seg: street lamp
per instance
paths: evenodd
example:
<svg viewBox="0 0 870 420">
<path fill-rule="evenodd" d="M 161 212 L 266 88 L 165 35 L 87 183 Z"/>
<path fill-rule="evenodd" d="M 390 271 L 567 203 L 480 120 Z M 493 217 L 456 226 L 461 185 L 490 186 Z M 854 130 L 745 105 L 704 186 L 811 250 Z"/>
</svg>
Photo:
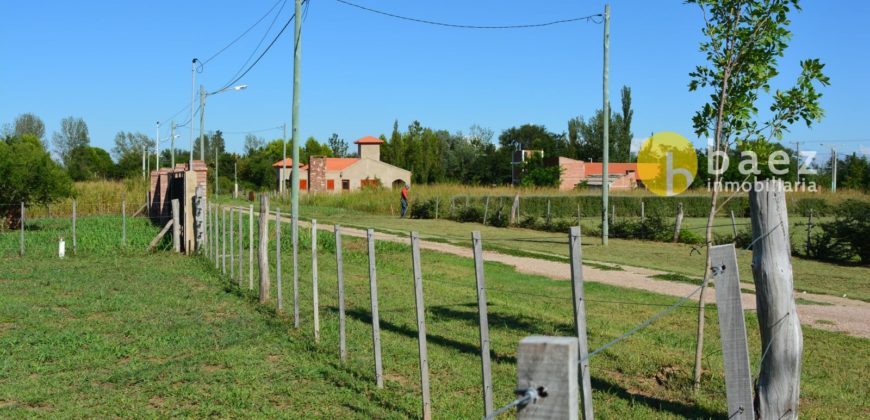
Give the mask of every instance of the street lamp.
<svg viewBox="0 0 870 420">
<path fill-rule="evenodd" d="M 241 85 L 233 86 L 228 86 L 214 92 L 207 93 L 203 85 L 200 85 L 200 159 L 205 163 L 204 138 L 204 119 L 206 100 L 207 96 L 211 96 L 228 91 L 240 91 L 245 90 L 248 86 L 246 83 Z M 219 194 L 218 177 L 218 172 L 219 162 L 217 149 L 215 148 L 216 159 L 215 160 L 215 194 Z M 192 161 L 193 149 L 191 146 L 191 170 L 192 168 Z"/>
</svg>

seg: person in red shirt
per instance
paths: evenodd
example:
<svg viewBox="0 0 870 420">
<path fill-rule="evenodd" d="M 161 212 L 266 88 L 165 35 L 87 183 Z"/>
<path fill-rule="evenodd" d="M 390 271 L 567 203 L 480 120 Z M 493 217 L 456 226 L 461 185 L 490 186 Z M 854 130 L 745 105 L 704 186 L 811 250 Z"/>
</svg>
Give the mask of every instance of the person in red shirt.
<svg viewBox="0 0 870 420">
<path fill-rule="evenodd" d="M 409 186 L 405 182 L 401 190 L 401 214 L 400 219 L 405 217 L 408 205 L 408 200 Z"/>
</svg>

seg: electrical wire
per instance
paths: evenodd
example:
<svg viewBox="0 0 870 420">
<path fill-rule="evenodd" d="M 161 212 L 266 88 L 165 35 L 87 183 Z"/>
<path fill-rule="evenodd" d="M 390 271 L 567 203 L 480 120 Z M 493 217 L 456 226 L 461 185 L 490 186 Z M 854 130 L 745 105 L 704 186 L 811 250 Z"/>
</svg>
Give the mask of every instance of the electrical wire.
<svg viewBox="0 0 870 420">
<path fill-rule="evenodd" d="M 270 32 L 271 32 L 274 25 L 281 13 L 283 9 L 286 4 L 286 0 L 284 0 L 281 5 L 279 9 L 272 20 L 269 26 L 254 49 L 253 49 L 248 57 L 245 61 L 239 68 L 235 74 L 229 79 L 232 80 L 238 76 L 244 69 L 249 63 L 256 53 L 260 48 Z"/>
<path fill-rule="evenodd" d="M 257 26 L 268 16 L 269 16 L 278 4 L 281 3 L 282 9 L 287 0 L 279 0 L 271 6 L 272 7 L 252 25 L 246 29 L 243 33 L 204 61 L 200 61 L 202 67 L 207 64 L 218 56 L 246 35 Z"/>
<path fill-rule="evenodd" d="M 344 0 L 336 0 L 337 2 L 364 10 L 370 12 L 390 17 L 420 23 L 438 26 L 466 29 L 516 29 L 535 28 L 579 21 L 583 21 L 592 22 L 597 24 L 602 23 L 600 19 L 595 19 L 596 17 L 601 18 L 602 14 L 596 14 L 580 17 L 559 20 L 540 23 L 513 25 L 497 25 L 493 26 L 483 25 L 470 25 L 447 23 L 403 16 L 370 8 Z"/>
</svg>

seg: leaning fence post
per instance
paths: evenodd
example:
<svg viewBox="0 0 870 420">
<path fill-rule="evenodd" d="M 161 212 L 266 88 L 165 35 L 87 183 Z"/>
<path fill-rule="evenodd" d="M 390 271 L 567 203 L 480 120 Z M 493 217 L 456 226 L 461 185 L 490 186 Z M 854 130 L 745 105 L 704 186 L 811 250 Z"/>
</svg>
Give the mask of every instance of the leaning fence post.
<svg viewBox="0 0 870 420">
<path fill-rule="evenodd" d="M 173 223 L 172 230 L 173 251 L 177 253 L 180 252 L 180 237 L 179 218 L 180 220 L 179 211 L 179 201 L 176 199 L 171 200 L 172 222 Z"/>
<path fill-rule="evenodd" d="M 281 247 L 281 231 L 280 208 L 276 208 L 275 214 L 276 230 L 276 279 L 277 309 L 278 313 L 283 312 L 283 287 L 282 280 Z"/>
<path fill-rule="evenodd" d="M 345 305 L 343 273 L 343 261 L 341 239 L 340 225 L 334 225 L 337 275 L 338 300 L 339 320 L 339 355 L 342 362 L 346 361 L 347 357 L 345 330 Z"/>
<path fill-rule="evenodd" d="M 813 226 L 813 209 L 810 209 L 809 217 L 808 218 L 807 231 L 807 235 L 805 249 L 806 255 L 808 255 L 809 257 L 811 245 L 811 233 Z"/>
<path fill-rule="evenodd" d="M 319 306 L 318 281 L 317 243 L 317 223 L 315 219 L 312 219 L 311 224 L 311 253 L 312 287 L 313 319 L 313 327 L 315 343 L 319 343 L 320 337 Z"/>
<path fill-rule="evenodd" d="M 294 327 L 298 329 L 300 326 L 299 305 L 298 262 L 298 219 L 297 214 L 291 214 L 291 218 L 292 259 L 293 271 L 293 285 Z"/>
<path fill-rule="evenodd" d="M 578 341 L 577 349 L 579 366 L 579 382 L 582 388 L 583 419 L 590 420 L 594 418 L 593 412 L 590 367 L 588 359 L 588 350 L 586 320 L 585 295 L 583 283 L 581 237 L 580 227 L 571 227 L 569 237 L 570 259 L 572 286 L 572 295 L 575 323 L 575 330 Z"/>
<path fill-rule="evenodd" d="M 520 340 L 517 353 L 517 390 L 533 389 L 539 395 L 537 400 L 517 408 L 517 419 L 578 419 L 577 353 L 577 339 L 572 337 L 530 336 Z"/>
<path fill-rule="evenodd" d="M 258 254 L 259 272 L 259 303 L 264 304 L 268 301 L 270 284 L 268 258 L 268 214 L 269 200 L 267 194 L 260 194 L 259 234 Z"/>
<path fill-rule="evenodd" d="M 253 204 L 249 204 L 249 221 L 248 226 L 249 230 L 248 259 L 248 266 L 249 270 L 248 274 L 249 280 L 249 290 L 253 290 L 254 286 L 254 275 L 253 277 L 254 269 L 254 213 Z"/>
<path fill-rule="evenodd" d="M 241 208 L 237 211 L 238 217 L 238 280 L 238 286 L 241 291 L 243 283 L 244 272 L 243 267 L 243 248 L 244 250 L 243 242 L 243 212 Z"/>
<path fill-rule="evenodd" d="M 419 360 L 421 379 L 422 407 L 423 419 L 428 420 L 432 418 L 429 382 L 429 377 L 428 358 L 426 342 L 425 311 L 424 306 L 422 276 L 420 257 L 419 240 L 417 232 L 411 232 L 410 236 L 412 251 L 412 259 L 414 283 L 415 295 L 415 303 L 418 333 Z"/>
<path fill-rule="evenodd" d="M 376 278 L 375 250 L 374 235 L 374 229 L 368 229 L 367 234 L 369 261 L 370 295 L 371 299 L 372 335 L 374 352 L 375 372 L 376 383 L 378 388 L 383 388 L 383 378 L 381 354 L 380 335 L 378 308 L 378 302 Z"/>
<path fill-rule="evenodd" d="M 681 226 L 683 219 L 683 203 L 678 203 L 677 211 L 675 220 L 675 224 L 673 242 L 675 243 L 679 241 L 680 234 L 681 230 Z"/>
<path fill-rule="evenodd" d="M 77 253 L 77 237 L 76 233 L 77 213 L 77 200 L 74 199 L 72 202 L 72 234 L 73 250 L 73 254 L 76 255 Z"/>
<path fill-rule="evenodd" d="M 481 357 L 481 366 L 483 386 L 484 412 L 484 416 L 489 416 L 493 411 L 493 392 L 491 368 L 490 353 L 490 343 L 488 326 L 487 303 L 484 274 L 482 245 L 479 231 L 473 231 L 472 236 L 473 250 L 475 269 L 477 297 L 478 297 L 480 341 Z"/>
<path fill-rule="evenodd" d="M 25 207 L 24 202 L 21 202 L 20 207 L 21 210 L 20 213 L 20 256 L 24 256 L 25 252 L 24 234 L 25 226 Z"/>
<path fill-rule="evenodd" d="M 732 238 L 735 242 L 736 241 L 737 235 L 736 221 L 733 210 L 731 210 L 730 213 L 731 222 L 732 226 L 732 234 L 733 234 Z"/>
<path fill-rule="evenodd" d="M 126 202 L 125 198 L 123 199 L 122 200 L 122 207 L 121 211 L 122 215 L 122 243 L 125 247 L 127 241 L 126 240 Z"/>
</svg>

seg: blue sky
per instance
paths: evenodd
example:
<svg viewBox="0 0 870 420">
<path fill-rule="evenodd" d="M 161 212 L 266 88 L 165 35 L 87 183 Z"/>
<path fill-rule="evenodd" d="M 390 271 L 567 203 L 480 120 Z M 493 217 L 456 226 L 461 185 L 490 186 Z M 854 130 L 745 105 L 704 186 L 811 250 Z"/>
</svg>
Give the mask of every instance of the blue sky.
<svg viewBox="0 0 870 420">
<path fill-rule="evenodd" d="M 368 135 L 389 134 L 395 119 L 404 128 L 415 119 L 432 128 L 467 131 L 473 123 L 499 131 L 525 123 L 545 124 L 550 131 L 565 132 L 569 117 L 590 115 L 601 106 L 602 24 L 580 22 L 522 30 L 468 30 L 425 25 L 373 14 L 330 0 L 312 0 L 304 23 L 300 131 L 304 139 L 311 135 L 324 142 L 333 131 L 349 141 Z M 90 129 L 92 145 L 110 149 L 116 131 L 139 131 L 155 136 L 155 121 L 166 119 L 190 102 L 192 57 L 207 58 L 238 36 L 275 4 L 275 0 L 133 2 L 87 1 L 7 1 L 0 3 L 0 57 L 0 123 L 9 123 L 22 112 L 33 112 L 45 120 L 49 134 L 58 128 L 60 119 L 70 115 L 84 118 Z M 698 51 L 702 18 L 697 8 L 678 1 L 612 1 L 610 90 L 613 106 L 618 107 L 620 86 L 632 86 L 634 115 L 633 132 L 638 139 L 658 131 L 676 131 L 692 138 L 691 117 L 707 95 L 687 92 L 688 73 L 704 59 Z M 802 148 L 870 152 L 870 136 L 863 127 L 870 112 L 870 53 L 866 19 L 870 18 L 870 1 L 803 1 L 804 11 L 793 15 L 794 38 L 782 61 L 775 87 L 788 87 L 794 82 L 800 59 L 819 57 L 825 64 L 833 85 L 824 90 L 825 120 L 811 129 L 796 126 L 784 142 L 802 141 Z M 229 150 L 241 151 L 245 132 L 280 126 L 291 121 L 292 63 L 292 26 L 242 82 L 250 88 L 209 97 L 205 128 L 225 131 Z M 403 15 L 453 23 L 488 25 L 533 23 L 601 13 L 605 2 L 482 0 L 399 1 L 351 0 L 355 3 Z M 196 79 L 210 91 L 224 85 L 252 53 L 272 20 L 271 16 L 206 66 Z M 287 0 L 265 44 L 292 14 L 293 0 Z M 280 129 L 255 132 L 265 138 L 281 137 Z M 186 148 L 190 133 L 183 127 L 178 145 Z M 187 110 L 175 118 L 180 124 L 190 116 Z M 168 123 L 161 126 L 164 139 L 168 132 Z"/>
</svg>

